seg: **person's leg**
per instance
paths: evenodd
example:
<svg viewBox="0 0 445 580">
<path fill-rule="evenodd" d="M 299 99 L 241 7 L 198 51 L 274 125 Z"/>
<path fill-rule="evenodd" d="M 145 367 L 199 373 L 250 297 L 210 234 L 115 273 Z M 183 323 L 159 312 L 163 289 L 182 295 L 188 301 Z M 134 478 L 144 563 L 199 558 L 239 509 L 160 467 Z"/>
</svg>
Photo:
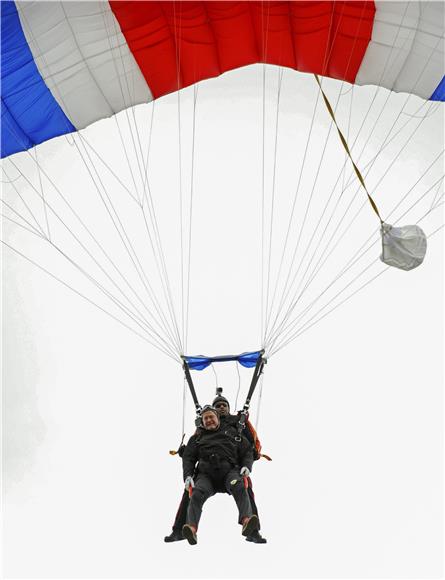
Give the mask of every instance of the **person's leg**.
<svg viewBox="0 0 445 580">
<path fill-rule="evenodd" d="M 251 478 L 249 476 L 248 481 L 248 486 L 247 490 L 249 498 L 251 504 L 252 512 L 254 515 L 258 516 L 258 511 L 255 500 L 255 496 L 253 491 Z M 259 531 L 261 527 L 259 519 L 258 520 L 258 530 L 255 531 L 250 535 L 246 537 L 246 541 L 257 543 L 267 543 L 266 538 L 262 537 Z"/>
<path fill-rule="evenodd" d="M 181 501 L 178 508 L 172 528 L 172 532 L 169 536 L 165 536 L 164 539 L 165 542 L 170 542 L 179 541 L 184 539 L 182 532 L 182 529 L 186 521 L 187 510 L 189 503 L 189 495 L 188 491 L 184 490 Z"/>
<path fill-rule="evenodd" d="M 253 514 L 247 490 L 244 484 L 244 478 L 240 475 L 238 470 L 232 470 L 225 476 L 225 486 L 228 493 L 232 495 L 237 505 L 239 513 L 239 523 L 244 523 L 246 518 L 250 518 Z"/>
<path fill-rule="evenodd" d="M 249 476 L 248 480 L 248 484 L 247 491 L 251 505 L 252 513 L 258 516 L 258 511 L 255 500 L 255 496 L 253 490 L 251 478 Z"/>
<path fill-rule="evenodd" d="M 198 475 L 192 493 L 187 510 L 186 523 L 188 525 L 192 525 L 196 530 L 198 527 L 202 512 L 203 505 L 207 499 L 215 493 L 213 484 L 210 478 L 204 475 Z"/>
</svg>

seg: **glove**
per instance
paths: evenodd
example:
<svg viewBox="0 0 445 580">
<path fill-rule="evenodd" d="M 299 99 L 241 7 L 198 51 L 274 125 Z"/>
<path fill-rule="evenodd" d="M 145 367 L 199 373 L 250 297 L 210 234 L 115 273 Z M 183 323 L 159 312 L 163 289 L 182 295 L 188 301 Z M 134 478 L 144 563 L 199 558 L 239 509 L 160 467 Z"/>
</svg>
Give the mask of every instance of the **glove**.
<svg viewBox="0 0 445 580">
<path fill-rule="evenodd" d="M 186 491 L 189 491 L 190 487 L 194 488 L 194 481 L 192 477 L 193 476 L 187 476 L 187 477 L 184 482 L 184 486 Z"/>
<path fill-rule="evenodd" d="M 240 471 L 240 475 L 244 477 L 249 477 L 250 473 L 250 469 L 245 466 L 243 467 L 242 467 Z"/>
</svg>

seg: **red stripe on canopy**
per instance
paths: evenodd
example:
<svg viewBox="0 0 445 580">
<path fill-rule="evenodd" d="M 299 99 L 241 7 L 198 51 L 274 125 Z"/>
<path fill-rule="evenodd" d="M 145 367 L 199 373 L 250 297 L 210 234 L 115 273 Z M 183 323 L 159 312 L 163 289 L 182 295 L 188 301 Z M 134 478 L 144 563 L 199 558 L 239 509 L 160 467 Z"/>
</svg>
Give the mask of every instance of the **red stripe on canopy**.
<svg viewBox="0 0 445 580">
<path fill-rule="evenodd" d="M 269 2 L 247 1 L 128 1 L 112 0 L 110 4 L 130 48 L 155 98 L 238 67 L 263 62 L 354 82 L 358 70 L 371 37 L 375 11 L 374 2 L 369 0 L 305 1 L 273 1 Z"/>
</svg>

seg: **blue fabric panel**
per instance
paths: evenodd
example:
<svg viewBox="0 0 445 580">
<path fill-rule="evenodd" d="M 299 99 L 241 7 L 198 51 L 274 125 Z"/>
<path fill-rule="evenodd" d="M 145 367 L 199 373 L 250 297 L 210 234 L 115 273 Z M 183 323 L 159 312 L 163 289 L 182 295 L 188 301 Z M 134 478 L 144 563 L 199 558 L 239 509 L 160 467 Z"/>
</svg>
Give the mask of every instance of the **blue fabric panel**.
<svg viewBox="0 0 445 580">
<path fill-rule="evenodd" d="M 442 80 L 430 98 L 430 100 L 435 101 L 445 101 L 445 75 Z"/>
<path fill-rule="evenodd" d="M 254 367 L 262 353 L 262 351 L 255 351 L 253 352 L 243 353 L 239 355 L 227 355 L 211 357 L 200 356 L 192 356 L 184 357 L 188 365 L 191 370 L 203 370 L 214 362 L 223 362 L 236 361 L 246 368 Z"/>
<path fill-rule="evenodd" d="M 261 351 L 255 351 L 257 352 L 246 353 L 240 354 L 237 360 L 243 366 L 247 368 L 251 368 L 255 366 L 262 353 Z"/>
<path fill-rule="evenodd" d="M 2 97 L 1 102 L 1 157 L 5 157 L 12 154 L 32 147 L 33 143 L 17 124 L 8 109 Z"/>
<path fill-rule="evenodd" d="M 2 93 L 1 112 L 2 124 L 1 147 L 1 158 L 21 150 L 26 150 L 32 146 L 57 136 L 72 132 L 76 130 L 58 104 L 45 84 L 37 68 L 22 29 L 19 16 L 14 1 L 0 1 L 1 17 L 1 77 Z"/>
</svg>

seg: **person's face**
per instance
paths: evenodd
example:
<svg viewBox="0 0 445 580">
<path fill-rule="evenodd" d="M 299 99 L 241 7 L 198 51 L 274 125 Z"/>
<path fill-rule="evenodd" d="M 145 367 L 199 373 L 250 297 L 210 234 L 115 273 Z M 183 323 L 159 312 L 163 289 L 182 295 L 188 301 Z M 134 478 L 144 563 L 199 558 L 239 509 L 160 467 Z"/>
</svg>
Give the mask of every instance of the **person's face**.
<svg viewBox="0 0 445 580">
<path fill-rule="evenodd" d="M 226 402 L 222 401 L 219 401 L 214 405 L 220 415 L 225 416 L 227 416 L 229 413 L 229 406 Z"/>
<path fill-rule="evenodd" d="M 202 416 L 202 423 L 205 429 L 209 430 L 213 430 L 218 428 L 219 424 L 219 420 L 218 415 L 211 411 L 207 411 L 209 412 L 205 412 Z"/>
</svg>

